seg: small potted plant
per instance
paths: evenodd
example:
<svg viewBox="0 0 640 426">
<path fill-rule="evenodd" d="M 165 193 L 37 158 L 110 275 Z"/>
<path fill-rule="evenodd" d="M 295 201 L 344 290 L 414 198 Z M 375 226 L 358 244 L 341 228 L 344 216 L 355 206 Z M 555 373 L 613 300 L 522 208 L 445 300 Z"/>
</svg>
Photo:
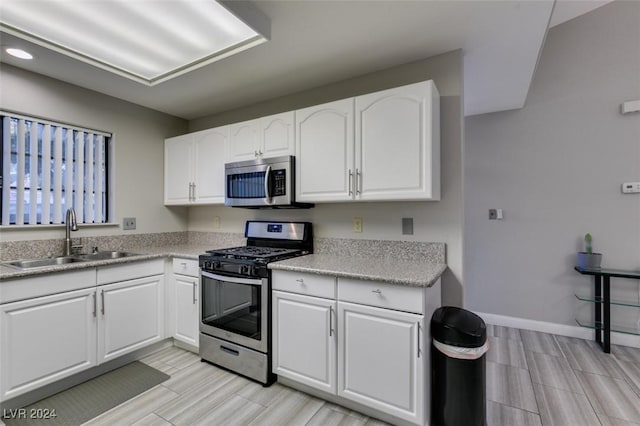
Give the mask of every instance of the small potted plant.
<svg viewBox="0 0 640 426">
<path fill-rule="evenodd" d="M 577 259 L 577 266 L 581 268 L 592 269 L 596 269 L 600 268 L 602 257 L 602 253 L 594 253 L 592 249 L 592 237 L 589 232 L 584 236 L 585 246 L 585 252 L 578 252 Z"/>
</svg>

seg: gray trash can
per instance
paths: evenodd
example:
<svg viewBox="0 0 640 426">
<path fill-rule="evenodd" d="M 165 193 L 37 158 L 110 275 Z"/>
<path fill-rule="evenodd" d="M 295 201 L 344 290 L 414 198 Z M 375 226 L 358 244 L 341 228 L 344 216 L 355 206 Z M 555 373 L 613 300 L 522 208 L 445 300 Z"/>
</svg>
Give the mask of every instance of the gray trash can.
<svg viewBox="0 0 640 426">
<path fill-rule="evenodd" d="M 457 307 L 445 306 L 434 311 L 431 322 L 431 333 L 433 340 L 431 351 L 431 424 L 435 426 L 486 426 L 486 354 L 488 347 L 487 343 L 486 326 L 482 318 L 469 311 Z"/>
</svg>

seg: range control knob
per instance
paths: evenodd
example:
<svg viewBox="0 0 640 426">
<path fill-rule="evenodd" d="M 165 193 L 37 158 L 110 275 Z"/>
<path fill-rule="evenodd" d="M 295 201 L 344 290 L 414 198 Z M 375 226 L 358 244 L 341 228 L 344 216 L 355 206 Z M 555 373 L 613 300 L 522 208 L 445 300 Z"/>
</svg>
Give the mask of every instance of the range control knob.
<svg viewBox="0 0 640 426">
<path fill-rule="evenodd" d="M 241 265 L 239 270 L 240 274 L 247 275 L 249 274 L 249 266 L 247 265 Z"/>
</svg>

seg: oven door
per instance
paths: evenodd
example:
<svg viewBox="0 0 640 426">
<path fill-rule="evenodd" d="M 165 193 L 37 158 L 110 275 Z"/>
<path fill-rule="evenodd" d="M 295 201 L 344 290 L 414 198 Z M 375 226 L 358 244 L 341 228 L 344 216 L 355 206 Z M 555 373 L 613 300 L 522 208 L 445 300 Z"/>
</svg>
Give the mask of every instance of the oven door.
<svg viewBox="0 0 640 426">
<path fill-rule="evenodd" d="M 240 207 L 264 207 L 286 205 L 290 204 L 294 201 L 293 193 L 294 189 L 292 184 L 294 171 L 293 166 L 293 157 L 288 156 L 261 160 L 225 164 L 225 181 L 226 185 L 225 196 L 225 205 Z"/>
<path fill-rule="evenodd" d="M 269 296 L 268 279 L 231 277 L 202 271 L 201 276 L 201 311 L 200 332 L 256 350 L 266 353 L 268 349 L 268 331 Z"/>
</svg>

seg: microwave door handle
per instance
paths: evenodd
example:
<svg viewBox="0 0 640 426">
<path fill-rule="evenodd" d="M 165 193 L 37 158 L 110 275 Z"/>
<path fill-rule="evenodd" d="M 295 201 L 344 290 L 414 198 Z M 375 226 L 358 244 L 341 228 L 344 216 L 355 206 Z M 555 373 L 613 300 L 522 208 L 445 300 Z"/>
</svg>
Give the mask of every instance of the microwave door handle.
<svg viewBox="0 0 640 426">
<path fill-rule="evenodd" d="M 270 189 L 269 180 L 270 182 L 271 165 L 268 165 L 265 174 L 264 184 L 265 196 L 266 199 L 270 204 L 271 200 Z"/>
</svg>

